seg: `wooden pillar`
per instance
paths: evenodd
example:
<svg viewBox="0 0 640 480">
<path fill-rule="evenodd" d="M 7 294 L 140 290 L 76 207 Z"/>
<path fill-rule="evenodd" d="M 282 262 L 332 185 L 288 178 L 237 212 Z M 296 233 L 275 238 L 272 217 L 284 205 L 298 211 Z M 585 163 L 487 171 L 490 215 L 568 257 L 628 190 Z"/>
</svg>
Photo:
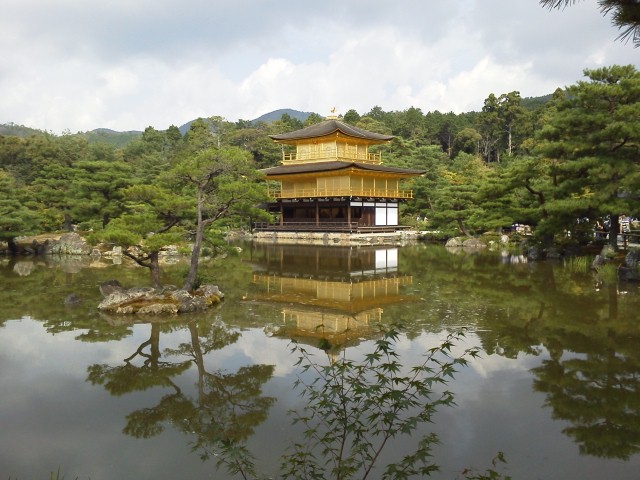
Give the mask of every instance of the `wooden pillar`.
<svg viewBox="0 0 640 480">
<path fill-rule="evenodd" d="M 315 220 L 316 226 L 319 226 L 320 224 L 319 204 L 319 200 L 315 200 Z"/>
<path fill-rule="evenodd" d="M 281 227 L 284 223 L 284 219 L 283 204 L 282 202 L 281 202 L 279 203 L 280 213 L 280 225 Z"/>
</svg>

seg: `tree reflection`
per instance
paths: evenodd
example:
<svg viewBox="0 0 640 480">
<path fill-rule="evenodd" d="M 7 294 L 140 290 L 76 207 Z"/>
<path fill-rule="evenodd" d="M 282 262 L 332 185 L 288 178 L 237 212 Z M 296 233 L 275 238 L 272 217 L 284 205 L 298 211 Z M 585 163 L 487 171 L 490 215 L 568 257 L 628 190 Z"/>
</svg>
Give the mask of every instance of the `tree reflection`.
<svg viewBox="0 0 640 480">
<path fill-rule="evenodd" d="M 485 317 L 486 331 L 478 332 L 487 351 L 514 359 L 520 352 L 538 355 L 546 350 L 551 357 L 532 370 L 535 390 L 546 394 L 546 405 L 553 409 L 553 418 L 570 422 L 562 431 L 577 443 L 582 454 L 606 458 L 628 459 L 640 450 L 640 353 L 637 348 L 640 335 L 635 321 L 638 302 L 635 296 L 620 296 L 617 284 L 601 290 L 584 291 L 590 284 L 584 273 L 569 271 L 556 265 L 555 271 L 546 266 L 548 271 L 544 278 L 556 277 L 550 289 L 531 292 L 526 304 L 492 308 L 493 315 Z"/>
<path fill-rule="evenodd" d="M 124 433 L 139 438 L 147 438 L 160 434 L 168 423 L 189 436 L 192 449 L 204 459 L 220 454 L 218 465 L 224 464 L 230 472 L 247 474 L 253 471 L 252 457 L 243 444 L 253 433 L 256 426 L 266 419 L 268 410 L 276 399 L 262 395 L 262 387 L 273 375 L 274 367 L 270 365 L 252 365 L 240 367 L 234 373 L 221 368 L 211 369 L 206 363 L 210 352 L 222 349 L 236 342 L 240 335 L 238 331 L 232 331 L 222 324 L 198 324 L 194 320 L 187 325 L 191 340 L 173 349 L 165 349 L 163 361 L 159 346 L 160 324 L 152 323 L 150 338 L 141 344 L 131 356 L 125 359 L 123 366 L 93 365 L 89 367 L 88 380 L 93 384 L 100 384 L 114 396 L 155 387 L 166 387 L 170 389 L 154 406 L 138 409 L 127 415 Z M 186 372 L 194 364 L 196 368 L 195 394 L 191 394 L 178 386 L 177 376 Z M 179 361 L 167 361 L 170 356 Z"/>
<path fill-rule="evenodd" d="M 414 274 L 416 282 L 436 284 L 439 288 L 430 298 L 425 291 L 425 299 L 434 305 L 429 320 L 437 325 L 438 318 L 450 318 L 467 323 L 464 319 L 472 314 L 477 327 L 476 332 L 486 353 L 516 359 L 522 354 L 541 356 L 547 351 L 550 357 L 533 370 L 535 390 L 547 394 L 546 405 L 553 409 L 553 418 L 570 422 L 563 432 L 578 444 L 582 454 L 606 458 L 627 459 L 640 451 L 640 333 L 637 321 L 640 298 L 637 286 L 619 284 L 616 278 L 608 284 L 596 283 L 587 261 L 546 262 L 514 265 L 499 264 L 499 258 L 481 253 L 474 255 L 443 255 L 436 249 L 414 249 L 406 251 L 414 263 L 430 265 L 423 278 Z"/>
<path fill-rule="evenodd" d="M 562 431 L 578 443 L 582 454 L 627 460 L 634 454 L 640 451 L 640 358 L 637 347 L 640 337 L 617 334 L 613 329 L 608 328 L 599 336 L 576 336 L 571 340 L 567 338 L 562 339 L 574 346 L 573 351 L 558 352 L 532 371 L 536 377 L 534 389 L 547 394 L 546 404 L 552 408 L 554 418 L 565 420 L 571 423 Z"/>
<path fill-rule="evenodd" d="M 555 418 L 566 420 L 572 424 L 562 431 L 574 439 L 580 446 L 580 453 L 608 458 L 628 459 L 640 450 L 640 384 L 638 380 L 640 371 L 637 360 L 618 355 L 615 351 L 611 350 L 602 355 L 597 353 L 587 354 L 585 358 L 576 357 L 562 361 L 555 358 L 546 361 L 532 372 L 538 377 L 534 384 L 535 390 L 547 393 L 547 404 L 553 408 Z"/>
<path fill-rule="evenodd" d="M 103 364 L 95 364 L 88 367 L 88 379 L 93 385 L 100 384 L 112 395 L 119 396 L 136 391 L 140 391 L 159 386 L 170 387 L 179 392 L 179 388 L 173 383 L 172 378 L 187 370 L 190 365 L 189 360 L 178 363 L 162 361 L 159 347 L 160 331 L 160 323 L 150 323 L 151 330 L 149 339 L 142 343 L 132 355 L 125 359 L 123 365 L 111 366 Z M 134 362 L 138 358 L 142 360 L 142 364 L 136 366 Z M 149 353 L 144 351 L 149 346 Z"/>
</svg>

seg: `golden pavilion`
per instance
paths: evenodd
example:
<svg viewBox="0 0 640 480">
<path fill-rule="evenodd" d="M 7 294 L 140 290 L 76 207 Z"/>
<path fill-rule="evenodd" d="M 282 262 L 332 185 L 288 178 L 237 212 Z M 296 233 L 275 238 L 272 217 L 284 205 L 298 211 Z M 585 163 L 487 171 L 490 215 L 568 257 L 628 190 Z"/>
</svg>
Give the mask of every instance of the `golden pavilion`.
<svg viewBox="0 0 640 480">
<path fill-rule="evenodd" d="M 413 197 L 413 191 L 401 188 L 401 180 L 422 175 L 424 171 L 382 165 L 381 153 L 370 152 L 370 147 L 390 142 L 395 137 L 367 131 L 347 124 L 331 116 L 324 121 L 293 132 L 269 136 L 283 146 L 282 164 L 262 170 L 270 187 L 268 209 L 278 221 L 271 225 L 258 225 L 258 230 L 279 231 L 351 232 L 356 233 L 393 232 L 402 228 L 399 224 L 399 204 Z"/>
</svg>

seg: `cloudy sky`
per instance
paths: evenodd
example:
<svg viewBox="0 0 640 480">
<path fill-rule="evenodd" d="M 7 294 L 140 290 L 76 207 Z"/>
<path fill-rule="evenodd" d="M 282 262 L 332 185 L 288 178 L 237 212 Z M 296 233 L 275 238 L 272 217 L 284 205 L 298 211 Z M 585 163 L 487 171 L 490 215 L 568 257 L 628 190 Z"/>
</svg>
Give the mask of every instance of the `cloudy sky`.
<svg viewBox="0 0 640 480">
<path fill-rule="evenodd" d="M 11 122 L 58 133 L 84 131 L 102 127 L 118 130 L 142 130 L 149 125 L 161 130 L 200 117 L 219 115 L 230 121 L 253 118 L 282 107 L 328 115 L 333 106 L 341 114 L 352 108 L 363 115 L 376 105 L 387 111 L 418 107 L 424 111 L 462 112 L 480 109 L 486 96 L 518 90 L 523 97 L 543 95 L 583 79 L 583 69 L 616 64 L 638 64 L 640 50 L 616 40 L 619 31 L 599 11 L 595 0 L 586 0 L 566 9 L 549 11 L 536 0 L 324 0 L 109 0 L 101 2 L 81 0 L 24 0 L 4 2 L 0 19 L 0 39 L 4 47 L 0 60 L 0 123 Z"/>
</svg>

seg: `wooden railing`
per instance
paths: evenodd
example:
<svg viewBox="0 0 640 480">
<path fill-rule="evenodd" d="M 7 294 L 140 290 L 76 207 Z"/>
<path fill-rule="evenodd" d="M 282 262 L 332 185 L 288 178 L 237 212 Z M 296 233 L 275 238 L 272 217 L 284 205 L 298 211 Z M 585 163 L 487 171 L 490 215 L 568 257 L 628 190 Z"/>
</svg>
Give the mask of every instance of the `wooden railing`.
<svg viewBox="0 0 640 480">
<path fill-rule="evenodd" d="M 352 161 L 371 164 L 379 164 L 382 162 L 380 153 L 362 153 L 348 152 L 342 149 L 337 149 L 333 148 L 315 152 L 299 153 L 283 153 L 282 164 L 293 164 L 305 162 L 328 161 L 337 160 Z"/>
<path fill-rule="evenodd" d="M 268 193 L 270 197 L 274 199 L 287 198 L 307 198 L 330 197 L 355 197 L 378 198 L 396 198 L 409 199 L 413 198 L 413 190 L 397 190 L 375 189 L 337 188 L 335 189 L 296 189 L 292 191 L 270 190 Z"/>
<path fill-rule="evenodd" d="M 618 244 L 622 243 L 622 248 L 626 250 L 628 249 L 630 245 L 636 245 L 640 244 L 640 231 L 633 230 L 631 231 L 618 234 Z"/>
</svg>

